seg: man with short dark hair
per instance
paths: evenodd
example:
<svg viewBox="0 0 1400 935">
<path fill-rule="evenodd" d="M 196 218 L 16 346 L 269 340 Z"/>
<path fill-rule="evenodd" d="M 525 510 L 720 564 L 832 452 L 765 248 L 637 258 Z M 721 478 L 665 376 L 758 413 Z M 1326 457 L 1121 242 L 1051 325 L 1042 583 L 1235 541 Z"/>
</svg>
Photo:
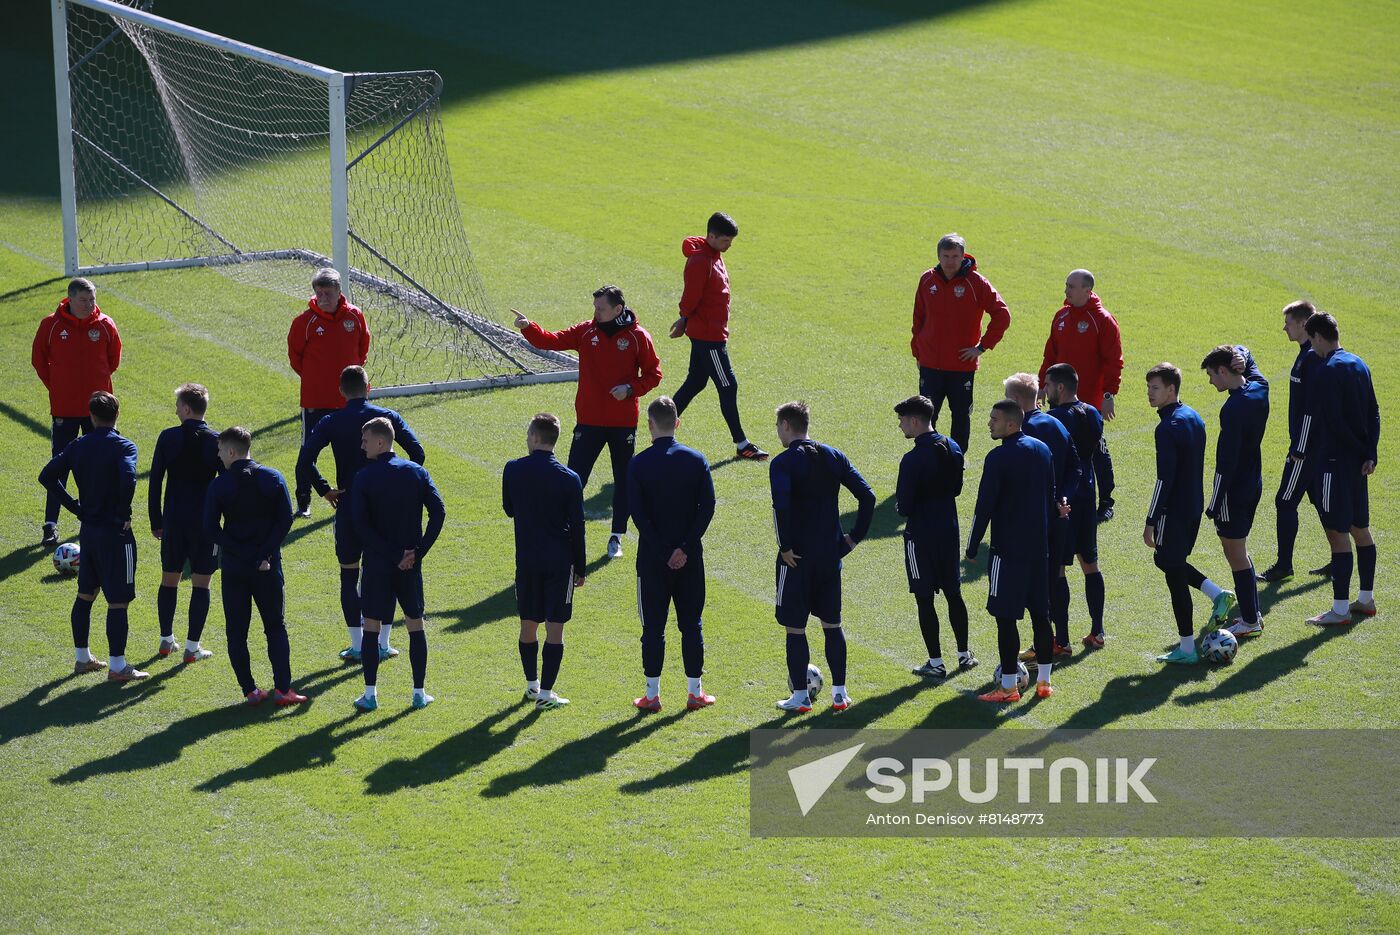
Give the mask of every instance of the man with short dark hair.
<svg viewBox="0 0 1400 935">
<path fill-rule="evenodd" d="M 730 295 L 729 280 L 723 257 L 739 233 L 737 223 L 726 213 L 716 212 L 708 219 L 706 236 L 683 239 L 682 252 L 686 260 L 683 277 L 684 287 L 679 303 L 680 316 L 669 330 L 672 339 L 687 335 L 691 343 L 689 369 L 686 378 L 674 395 L 677 413 L 682 414 L 695 396 L 713 379 L 719 397 L 721 410 L 730 431 L 738 459 L 764 461 L 769 456 L 746 438 L 741 424 L 737 402 L 738 381 L 732 368 L 727 348 Z"/>
<path fill-rule="evenodd" d="M 187 562 L 190 568 L 192 588 L 188 612 L 188 626 L 183 661 L 190 664 L 210 658 L 213 652 L 199 645 L 210 605 L 210 583 L 218 564 L 217 547 L 203 532 L 203 507 L 209 485 L 223 467 L 218 456 L 218 436 L 205 422 L 209 396 L 207 388 L 197 383 L 185 383 L 176 390 L 176 414 L 181 424 L 160 432 L 152 459 L 148 484 L 148 510 L 152 535 L 159 541 L 162 575 L 157 597 L 157 612 L 161 638 L 158 652 L 163 658 L 177 649 L 173 628 L 180 580 Z"/>
<path fill-rule="evenodd" d="M 626 305 L 619 287 L 607 284 L 593 292 L 594 317 L 557 333 L 546 331 L 514 308 L 515 324 L 529 344 L 543 349 L 576 351 L 579 355 L 579 372 L 575 403 L 577 421 L 567 463 L 585 488 L 597 458 L 605 445 L 610 453 L 614 483 L 611 532 L 606 551 L 610 559 L 623 555 L 621 536 L 626 532 L 628 515 L 626 470 L 634 451 L 640 398 L 660 384 L 662 372 L 650 334 L 638 323 L 635 313 Z"/>
<path fill-rule="evenodd" d="M 80 435 L 94 430 L 89 413 L 89 401 L 94 392 L 113 393 L 112 374 L 120 364 L 122 345 L 115 323 L 97 306 L 95 285 L 85 277 L 69 281 L 66 297 L 53 312 L 40 322 L 32 344 L 31 364 L 48 391 L 52 419 L 51 456 L 56 456 Z M 59 541 L 57 525 L 61 500 L 51 492 L 46 498 L 41 547 L 55 547 Z M 60 486 L 66 483 L 65 475 L 57 479 Z"/>
<path fill-rule="evenodd" d="M 1010 325 L 1010 311 L 996 290 L 977 269 L 975 258 L 965 253 L 965 240 L 952 232 L 939 239 L 937 246 L 938 264 L 921 275 L 914 302 L 911 350 L 919 365 L 919 393 L 932 401 L 936 419 L 946 401 L 951 411 L 950 436 L 965 454 L 969 443 L 974 380 L 980 356 L 997 345 Z M 984 313 L 991 318 L 985 333 L 981 330 Z"/>
<path fill-rule="evenodd" d="M 559 462 L 552 453 L 559 437 L 560 421 L 552 413 L 535 414 L 525 435 L 529 456 L 508 462 L 502 473 L 503 512 L 514 520 L 515 546 L 515 593 L 520 620 L 519 649 L 526 685 L 524 697 L 544 711 L 570 703 L 553 691 L 562 661 L 564 624 L 571 619 L 574 589 L 584 585 L 586 572 L 585 535 L 581 481 L 576 473 Z M 546 637 L 541 674 L 538 632 L 540 622 L 546 625 Z"/>
<path fill-rule="evenodd" d="M 341 372 L 339 384 L 344 406 L 324 417 L 316 424 L 301 447 L 296 467 L 297 489 L 313 489 L 335 509 L 334 548 L 340 567 L 340 601 L 349 639 L 347 648 L 338 653 L 341 659 L 352 662 L 361 660 L 362 630 L 360 588 L 362 547 L 349 514 L 338 509 L 342 502 L 349 505 L 353 480 L 369 462 L 362 445 L 362 427 L 375 417 L 387 419 L 394 431 L 394 439 L 413 462 L 422 465 L 426 455 L 416 436 L 396 411 L 368 403 L 369 382 L 364 368 L 352 364 Z M 336 467 L 336 485 L 333 489 L 317 469 L 316 459 L 327 444 L 331 447 Z M 399 654 L 390 644 L 391 619 L 382 620 L 377 653 L 381 661 Z"/>
<path fill-rule="evenodd" d="M 1157 661 L 1174 664 L 1195 664 L 1200 660 L 1195 645 L 1191 588 L 1201 590 L 1212 603 L 1212 622 L 1218 626 L 1228 622 L 1233 595 L 1204 576 L 1189 561 L 1199 530 L 1204 501 L 1202 480 L 1206 443 L 1206 429 L 1198 413 L 1178 400 L 1182 376 L 1178 367 L 1164 362 L 1146 371 L 1147 399 L 1160 416 L 1155 435 L 1157 477 L 1144 526 L 1143 541 L 1154 553 L 1154 564 L 1164 573 L 1180 641 L 1179 647 L 1157 657 Z"/>
<path fill-rule="evenodd" d="M 107 391 L 92 392 L 88 405 L 92 429 L 57 452 L 39 474 L 39 482 L 55 499 L 80 518 L 79 542 L 81 551 L 77 583 L 77 594 L 70 616 L 76 654 L 75 673 L 98 672 L 104 665 L 90 654 L 88 638 L 93 603 L 99 588 L 107 603 L 106 632 L 109 645 L 108 681 L 124 682 L 148 677 L 125 660 L 128 631 L 128 606 L 135 596 L 136 543 L 131 530 L 131 506 L 136 484 L 137 447 L 114 430 L 120 408 L 117 398 Z M 76 500 L 66 489 L 66 480 L 71 471 L 80 494 Z"/>
<path fill-rule="evenodd" d="M 911 672 L 927 678 L 946 679 L 948 670 L 942 658 L 934 596 L 942 590 L 948 605 L 949 621 L 956 643 L 956 668 L 961 671 L 979 665 L 968 644 L 968 614 L 961 592 L 958 518 L 955 501 L 963 485 L 964 465 L 962 453 L 955 442 L 933 430 L 934 407 L 928 397 L 913 395 L 893 407 L 903 436 L 915 444 L 901 459 L 896 490 L 896 509 L 906 520 L 903 536 L 907 582 L 916 602 L 920 629 L 929 658 Z"/>
<path fill-rule="evenodd" d="M 1351 625 L 1354 615 L 1375 616 L 1374 581 L 1378 552 L 1369 528 L 1368 477 L 1376 470 L 1380 432 L 1379 410 L 1370 371 L 1364 361 L 1341 347 L 1338 325 L 1334 317 L 1320 311 L 1309 318 L 1305 326 L 1314 352 L 1324 363 L 1316 382 L 1316 392 L 1307 392 L 1313 431 L 1323 430 L 1320 445 L 1320 467 L 1310 493 L 1332 549 L 1333 607 L 1307 621 L 1318 626 Z M 1355 567 L 1358 573 L 1360 592 L 1356 602 L 1348 603 L 1353 560 L 1350 542 L 1356 541 Z"/>
<path fill-rule="evenodd" d="M 391 419 L 380 415 L 365 422 L 361 429 L 363 452 L 368 462 L 358 473 L 351 491 L 351 507 L 356 534 L 363 546 L 365 562 L 361 588 L 364 613 L 361 651 L 365 691 L 353 704 L 362 711 L 377 709 L 378 629 L 391 616 L 396 602 L 403 612 L 409 636 L 409 654 L 413 681 L 412 708 L 424 708 L 435 699 L 424 691 L 428 651 L 424 623 L 425 602 L 422 574 L 423 562 L 442 529 L 445 518 L 445 505 L 427 470 L 419 464 L 393 456 L 395 428 Z M 423 525 L 423 512 L 427 513 L 427 526 Z"/>
<path fill-rule="evenodd" d="M 652 400 L 648 408 L 648 428 L 653 443 L 634 457 L 628 468 L 629 504 L 638 529 L 637 579 L 638 611 L 642 626 L 641 640 L 646 692 L 633 703 L 640 711 L 660 711 L 660 681 L 665 659 L 665 630 L 669 607 L 674 604 L 681 637 L 683 663 L 688 682 L 687 709 L 694 710 L 712 705 L 716 699 L 703 690 L 704 647 L 702 617 L 705 599 L 705 575 L 702 540 L 715 511 L 715 494 L 709 466 L 703 454 L 676 441 L 675 434 L 680 422 L 677 405 L 665 395 Z"/>
<path fill-rule="evenodd" d="M 361 310 L 349 302 L 342 291 L 340 274 L 335 268 L 320 268 L 312 279 L 313 294 L 306 308 L 292 321 L 287 338 L 290 365 L 300 378 L 300 401 L 302 409 L 302 441 L 304 445 L 320 420 L 340 408 L 343 401 L 338 391 L 339 379 L 345 367 L 365 364 L 371 340 L 367 322 Z M 297 478 L 297 516 L 310 516 L 311 488 Z"/>
<path fill-rule="evenodd" d="M 999 703 L 1019 702 L 1018 672 L 1020 644 L 1018 621 L 1029 612 L 1038 667 L 1036 693 L 1040 699 L 1052 696 L 1053 635 L 1049 618 L 1048 580 L 1050 521 L 1058 513 L 1053 460 L 1048 446 L 1023 432 L 1024 413 L 1019 402 L 1007 398 L 994 403 L 987 426 L 992 439 L 1001 442 L 986 455 L 965 557 L 973 561 L 989 524 L 992 532 L 988 564 L 988 596 L 986 610 L 997 621 L 1001 682 L 978 700 Z"/>
<path fill-rule="evenodd" d="M 218 434 L 218 453 L 225 470 L 211 482 L 204 504 L 204 533 L 219 546 L 222 575 L 222 601 L 226 625 L 226 652 L 247 704 L 256 706 L 269 698 L 269 692 L 258 687 L 252 673 L 247 641 L 253 605 L 257 607 L 263 625 L 275 689 L 270 696 L 277 706 L 297 705 L 308 699 L 293 689 L 289 643 L 284 614 L 284 581 L 279 550 L 292 524 L 292 508 L 285 480 L 277 470 L 259 464 L 251 458 L 251 432 L 235 425 Z"/>
<path fill-rule="evenodd" d="M 792 401 L 776 409 L 776 432 L 784 448 L 770 463 L 770 483 L 777 541 L 775 617 L 786 633 L 786 657 L 792 695 L 776 704 L 783 711 L 809 712 L 813 703 L 808 690 L 809 647 L 805 631 L 809 616 L 815 615 L 821 622 L 827 662 L 831 673 L 832 709 L 840 712 L 853 703 L 846 687 L 847 646 L 841 619 L 841 559 L 858 545 L 868 533 L 876 504 L 874 492 L 842 451 L 809 438 L 810 412 L 806 402 Z M 848 534 L 842 530 L 839 508 L 839 488 L 845 487 L 858 501 L 855 527 Z"/>
</svg>

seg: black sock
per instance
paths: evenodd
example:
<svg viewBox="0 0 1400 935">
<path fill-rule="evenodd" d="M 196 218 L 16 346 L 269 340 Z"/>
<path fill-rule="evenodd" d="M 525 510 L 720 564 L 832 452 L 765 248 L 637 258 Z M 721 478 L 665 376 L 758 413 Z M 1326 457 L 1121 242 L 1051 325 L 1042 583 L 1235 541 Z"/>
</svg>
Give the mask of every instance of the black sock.
<svg viewBox="0 0 1400 935">
<path fill-rule="evenodd" d="M 1373 591 L 1376 565 L 1377 561 L 1377 549 L 1375 543 L 1367 546 L 1358 546 L 1356 553 L 1356 568 L 1358 573 L 1360 590 Z"/>
<path fill-rule="evenodd" d="M 1296 508 L 1292 509 L 1279 505 L 1276 511 L 1276 528 L 1278 548 L 1277 553 L 1277 564 L 1284 569 L 1292 569 L 1294 549 L 1299 527 L 1299 520 Z"/>
<path fill-rule="evenodd" d="M 1193 619 L 1193 603 L 1190 589 L 1188 567 L 1177 566 L 1164 571 L 1179 636 L 1190 636 L 1194 634 Z"/>
<path fill-rule="evenodd" d="M 563 642 L 553 643 L 547 641 L 544 645 L 542 652 L 543 662 L 542 667 L 541 690 L 546 691 L 552 690 L 559 672 L 564 651 L 564 646 Z"/>
<path fill-rule="evenodd" d="M 340 568 L 340 599 L 344 621 L 347 627 L 358 627 L 362 626 L 360 598 L 358 591 L 359 568 Z"/>
<path fill-rule="evenodd" d="M 74 648 L 87 648 L 89 644 L 90 621 L 92 612 L 93 602 L 75 598 L 70 615 L 70 619 Z"/>
<path fill-rule="evenodd" d="M 176 586 L 159 585 L 157 596 L 157 611 L 160 634 L 162 638 L 173 638 L 173 622 L 176 609 L 178 592 Z"/>
<path fill-rule="evenodd" d="M 823 627 L 825 657 L 831 673 L 831 685 L 836 686 L 844 686 L 846 682 L 847 654 L 847 646 L 843 628 L 838 627 Z"/>
<path fill-rule="evenodd" d="M 1057 645 L 1069 646 L 1069 617 L 1070 591 L 1067 577 L 1062 574 L 1052 579 L 1050 586 L 1050 612 L 1054 627 L 1054 640 Z"/>
<path fill-rule="evenodd" d="M 210 589 L 195 586 L 192 590 L 189 607 L 188 630 L 187 639 L 196 642 L 200 640 L 207 618 L 210 605 Z"/>
<path fill-rule="evenodd" d="M 1096 572 L 1085 576 L 1085 587 L 1086 599 L 1091 619 L 1091 632 L 1100 636 L 1104 631 L 1103 621 L 1105 602 L 1105 586 L 1102 572 Z"/>
<path fill-rule="evenodd" d="M 125 607 L 118 608 L 108 607 L 106 615 L 106 630 L 109 647 L 109 655 L 114 656 L 125 656 L 128 631 L 128 613 Z"/>
<path fill-rule="evenodd" d="M 938 630 L 939 621 L 934 602 L 934 595 L 931 593 L 926 595 L 920 594 L 915 595 L 920 630 L 925 644 L 929 659 L 936 659 L 941 657 L 941 650 Z"/>
<path fill-rule="evenodd" d="M 379 666 L 378 631 L 370 631 L 367 627 L 362 630 L 361 641 L 361 658 L 365 686 L 377 686 L 377 671 Z"/>
<path fill-rule="evenodd" d="M 526 642 L 520 641 L 518 645 L 520 657 L 526 682 L 532 682 L 538 680 L 538 667 L 539 645 L 537 641 Z"/>
<path fill-rule="evenodd" d="M 969 624 L 967 608 L 959 589 L 953 589 L 943 592 L 948 603 L 949 623 L 954 635 L 957 649 L 960 653 L 968 651 L 968 636 Z"/>
<path fill-rule="evenodd" d="M 1252 562 L 1246 570 L 1231 571 L 1242 622 L 1249 624 L 1258 620 L 1259 608 L 1257 584 L 1254 568 Z"/>
<path fill-rule="evenodd" d="M 409 655 L 413 681 L 413 687 L 420 690 L 424 688 L 428 653 L 428 648 L 425 630 L 409 630 Z"/>
<path fill-rule="evenodd" d="M 1017 621 L 1009 618 L 997 618 L 999 660 L 1003 675 L 1016 673 L 1020 649 L 1020 640 Z"/>
<path fill-rule="evenodd" d="M 1188 562 L 1183 568 L 1183 581 L 1189 587 L 1200 591 L 1206 579 L 1205 575 Z"/>
<path fill-rule="evenodd" d="M 1344 552 L 1332 552 L 1331 571 L 1333 586 L 1334 600 L 1349 600 L 1350 584 L 1353 567 L 1353 559 L 1352 554 L 1349 550 Z"/>
<path fill-rule="evenodd" d="M 805 633 L 786 633 L 786 655 L 789 678 L 794 692 L 806 692 L 808 683 L 807 673 L 810 660 L 810 650 Z"/>
</svg>

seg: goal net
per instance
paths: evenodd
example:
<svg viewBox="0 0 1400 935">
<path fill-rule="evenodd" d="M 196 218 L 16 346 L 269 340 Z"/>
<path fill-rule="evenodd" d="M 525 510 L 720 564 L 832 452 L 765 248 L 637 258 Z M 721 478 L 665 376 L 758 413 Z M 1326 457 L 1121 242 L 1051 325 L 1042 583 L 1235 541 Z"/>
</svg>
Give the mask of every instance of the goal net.
<svg viewBox="0 0 1400 935">
<path fill-rule="evenodd" d="M 365 311 L 374 338 L 368 367 L 378 396 L 577 378 L 577 360 L 569 355 L 534 349 L 497 316 L 473 261 L 453 184 L 440 114 L 442 80 L 436 72 L 343 73 L 290 58 L 155 16 L 141 5 L 98 0 L 54 0 L 54 40 L 66 264 L 68 275 L 205 266 L 244 283 L 305 300 L 314 268 L 337 267 L 350 298 Z"/>
</svg>

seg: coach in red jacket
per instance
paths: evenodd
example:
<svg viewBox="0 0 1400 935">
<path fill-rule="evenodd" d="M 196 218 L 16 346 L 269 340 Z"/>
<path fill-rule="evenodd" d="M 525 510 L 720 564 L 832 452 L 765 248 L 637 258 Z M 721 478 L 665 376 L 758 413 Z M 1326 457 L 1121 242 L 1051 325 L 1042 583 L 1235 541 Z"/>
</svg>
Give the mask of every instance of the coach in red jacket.
<svg viewBox="0 0 1400 935">
<path fill-rule="evenodd" d="M 53 313 L 41 320 L 32 345 L 32 365 L 48 391 L 52 421 L 51 454 L 55 456 L 80 435 L 93 431 L 88 402 L 94 392 L 113 392 L 111 376 L 120 364 L 122 346 L 115 323 L 96 306 L 96 286 L 86 278 L 74 278 L 68 285 L 67 296 Z M 49 493 L 46 502 L 41 544 L 46 547 L 58 544 L 57 524 L 61 504 L 53 493 Z M 66 483 L 67 475 L 65 471 L 58 486 Z"/>
<path fill-rule="evenodd" d="M 1076 269 L 1068 274 L 1065 284 L 1065 303 L 1054 316 L 1040 369 L 1040 386 L 1044 388 L 1047 369 L 1057 363 L 1067 363 L 1075 369 L 1079 379 L 1079 398 L 1100 410 L 1105 421 L 1111 421 L 1115 415 L 1115 396 L 1119 390 L 1123 361 L 1120 328 L 1114 316 L 1104 308 L 1099 297 L 1093 291 L 1095 280 L 1093 274 L 1086 269 Z M 1099 492 L 1099 521 L 1112 519 L 1114 481 L 1112 463 L 1105 437 L 1101 437 L 1099 449 L 1094 458 L 1094 470 Z"/>
<path fill-rule="evenodd" d="M 551 350 L 573 350 L 579 354 L 579 376 L 575 402 L 577 420 L 567 462 L 585 487 L 597 458 L 606 444 L 609 449 L 614 481 L 612 531 L 608 546 L 609 558 L 622 556 L 621 535 L 626 531 L 628 517 L 627 468 L 634 451 L 640 398 L 660 384 L 662 373 L 651 335 L 638 324 L 634 312 L 626 306 L 621 289 L 608 284 L 593 292 L 594 317 L 559 332 L 548 332 L 512 308 L 516 326 L 534 347 Z"/>
<path fill-rule="evenodd" d="M 965 240 L 954 232 L 939 239 L 937 249 L 939 264 L 921 276 L 914 303 L 911 350 L 919 365 L 919 392 L 933 403 L 935 425 L 945 399 L 951 410 L 950 436 L 965 453 L 968 449 L 974 378 L 980 356 L 995 347 L 1010 325 L 1009 309 L 991 283 L 977 271 L 975 258 L 965 253 Z M 985 334 L 981 328 L 984 314 L 991 317 Z"/>
<path fill-rule="evenodd" d="M 342 293 L 340 276 L 336 268 L 319 269 L 312 281 L 313 295 L 306 308 L 293 320 L 287 336 L 288 352 L 291 368 L 301 377 L 300 400 L 302 411 L 303 446 L 319 420 L 342 407 L 345 403 L 340 391 L 340 376 L 346 366 L 365 364 L 371 340 L 366 320 L 360 309 L 350 303 Z M 310 516 L 311 489 L 302 487 L 298 477 L 296 496 L 298 516 Z"/>
</svg>

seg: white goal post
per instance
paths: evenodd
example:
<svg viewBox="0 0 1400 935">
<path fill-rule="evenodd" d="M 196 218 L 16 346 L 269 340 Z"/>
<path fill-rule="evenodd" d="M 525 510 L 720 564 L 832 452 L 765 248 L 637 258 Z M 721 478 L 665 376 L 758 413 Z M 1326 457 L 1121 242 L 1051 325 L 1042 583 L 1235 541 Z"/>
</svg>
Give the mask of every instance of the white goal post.
<svg viewBox="0 0 1400 935">
<path fill-rule="evenodd" d="M 209 267 L 236 280 L 304 300 L 313 268 L 330 265 L 340 272 L 344 289 L 365 312 L 374 336 L 368 368 L 379 396 L 578 379 L 576 358 L 534 348 L 496 315 L 470 250 L 451 175 L 440 114 L 442 78 L 434 71 L 348 73 L 312 64 L 160 17 L 135 0 L 51 0 L 65 273 L 70 276 L 194 267 Z"/>
</svg>

